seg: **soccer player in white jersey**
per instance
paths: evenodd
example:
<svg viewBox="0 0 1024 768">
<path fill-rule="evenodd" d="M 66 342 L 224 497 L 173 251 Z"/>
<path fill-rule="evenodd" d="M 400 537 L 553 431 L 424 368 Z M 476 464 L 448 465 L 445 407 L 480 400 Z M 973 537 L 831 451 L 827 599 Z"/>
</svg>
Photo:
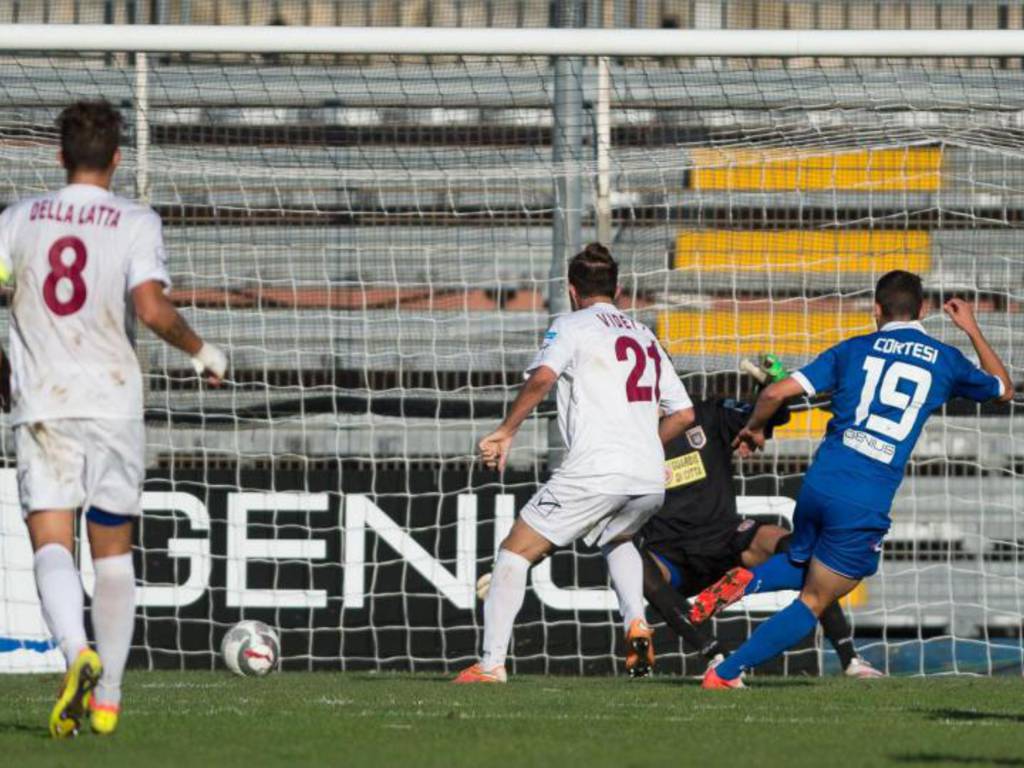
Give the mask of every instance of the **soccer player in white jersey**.
<svg viewBox="0 0 1024 768">
<path fill-rule="evenodd" d="M 44 617 L 69 666 L 48 726 L 56 738 L 73 735 L 88 711 L 94 732 L 112 733 L 119 719 L 122 678 L 134 629 L 135 581 L 131 550 L 134 518 L 139 515 L 144 469 L 143 389 L 140 367 L 128 332 L 132 313 L 167 342 L 191 356 L 195 369 L 215 385 L 226 374 L 225 354 L 199 338 L 164 295 L 169 283 L 159 215 L 149 208 L 111 194 L 110 184 L 119 160 L 120 114 L 104 101 L 75 103 L 59 115 L 60 161 L 67 173 L 68 185 L 54 193 L 20 201 L 0 213 L 0 277 L 14 280 L 10 337 L 11 393 L 19 495 L 34 552 L 34 572 Z M 84 627 L 83 590 L 74 559 L 74 514 L 84 508 L 96 577 L 91 614 L 98 654 L 89 648 Z"/>
<path fill-rule="evenodd" d="M 528 378 L 501 426 L 478 444 L 484 463 L 489 467 L 504 470 L 515 433 L 525 419 L 557 383 L 558 421 L 567 449 L 565 460 L 526 505 L 499 549 L 484 607 L 483 657 L 454 680 L 458 683 L 493 683 L 506 681 L 505 661 L 514 622 L 524 599 L 528 569 L 556 547 L 565 547 L 580 538 L 602 549 L 625 623 L 627 672 L 636 677 L 648 675 L 654 663 L 653 634 L 644 617 L 642 560 L 631 539 L 660 507 L 664 496 L 664 445 L 693 422 L 693 406 L 668 357 L 649 328 L 621 313 L 613 303 L 617 295 L 617 264 L 604 246 L 594 243 L 571 259 L 568 272 L 569 291 L 574 311 L 557 319 L 546 333 L 542 347 L 527 371 Z"/>
</svg>

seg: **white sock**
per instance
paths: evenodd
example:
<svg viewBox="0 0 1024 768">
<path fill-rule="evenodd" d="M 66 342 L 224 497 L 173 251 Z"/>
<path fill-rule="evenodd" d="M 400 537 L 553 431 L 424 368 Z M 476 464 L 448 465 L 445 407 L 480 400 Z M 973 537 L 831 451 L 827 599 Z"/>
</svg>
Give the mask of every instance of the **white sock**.
<svg viewBox="0 0 1024 768">
<path fill-rule="evenodd" d="M 50 542 L 34 553 L 34 573 L 44 618 L 54 639 L 58 642 L 68 664 L 72 663 L 87 645 L 87 640 L 84 625 L 84 596 L 80 578 L 70 551 L 61 545 Z"/>
<path fill-rule="evenodd" d="M 133 635 L 135 615 L 135 578 L 132 555 L 128 553 L 94 560 L 96 580 L 91 613 L 97 648 L 104 669 L 95 695 L 96 701 L 108 704 L 119 704 L 121 699 L 121 685 Z"/>
<path fill-rule="evenodd" d="M 643 566 L 641 556 L 631 541 L 603 546 L 602 552 L 606 560 L 613 587 L 617 595 L 625 627 L 627 631 L 633 620 L 645 618 L 643 594 Z"/>
<path fill-rule="evenodd" d="M 527 573 L 532 564 L 520 555 L 501 549 L 496 560 L 489 591 L 484 607 L 484 631 L 482 667 L 488 669 L 504 664 L 508 649 L 516 616 L 521 608 L 525 596 Z"/>
</svg>

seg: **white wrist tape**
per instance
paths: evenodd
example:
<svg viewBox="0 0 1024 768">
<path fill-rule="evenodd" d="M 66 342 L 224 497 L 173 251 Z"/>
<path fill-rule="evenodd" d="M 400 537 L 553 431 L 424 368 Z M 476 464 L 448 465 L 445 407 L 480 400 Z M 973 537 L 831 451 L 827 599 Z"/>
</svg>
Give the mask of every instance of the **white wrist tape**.
<svg viewBox="0 0 1024 768">
<path fill-rule="evenodd" d="M 204 342 L 197 354 L 191 358 L 193 366 L 198 374 L 210 373 L 219 378 L 223 378 L 226 372 L 227 366 L 227 359 L 224 353 L 217 347 L 209 343 Z"/>
</svg>

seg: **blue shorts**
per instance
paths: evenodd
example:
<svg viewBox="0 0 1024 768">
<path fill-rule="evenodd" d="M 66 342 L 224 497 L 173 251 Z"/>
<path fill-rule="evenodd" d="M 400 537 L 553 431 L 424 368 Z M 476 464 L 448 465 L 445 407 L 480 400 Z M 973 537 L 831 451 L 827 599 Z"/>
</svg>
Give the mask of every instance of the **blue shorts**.
<svg viewBox="0 0 1024 768">
<path fill-rule="evenodd" d="M 883 540 L 890 527 L 888 514 L 847 502 L 822 493 L 805 482 L 798 498 L 794 518 L 794 530 L 789 552 L 789 559 L 798 563 L 806 563 L 813 557 L 834 572 L 851 579 L 862 579 L 872 575 L 878 570 Z"/>
</svg>

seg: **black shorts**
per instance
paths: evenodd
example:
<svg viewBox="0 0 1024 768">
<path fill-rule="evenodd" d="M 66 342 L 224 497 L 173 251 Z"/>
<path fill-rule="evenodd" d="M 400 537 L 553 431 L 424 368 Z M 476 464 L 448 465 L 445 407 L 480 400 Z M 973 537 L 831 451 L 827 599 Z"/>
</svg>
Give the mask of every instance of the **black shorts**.
<svg viewBox="0 0 1024 768">
<path fill-rule="evenodd" d="M 728 570 L 742 565 L 741 554 L 750 547 L 759 529 L 765 523 L 751 518 L 741 520 L 732 535 L 698 553 L 667 546 L 663 543 L 647 544 L 644 548 L 655 557 L 669 570 L 672 586 L 687 596 L 695 595 L 721 578 Z"/>
</svg>

